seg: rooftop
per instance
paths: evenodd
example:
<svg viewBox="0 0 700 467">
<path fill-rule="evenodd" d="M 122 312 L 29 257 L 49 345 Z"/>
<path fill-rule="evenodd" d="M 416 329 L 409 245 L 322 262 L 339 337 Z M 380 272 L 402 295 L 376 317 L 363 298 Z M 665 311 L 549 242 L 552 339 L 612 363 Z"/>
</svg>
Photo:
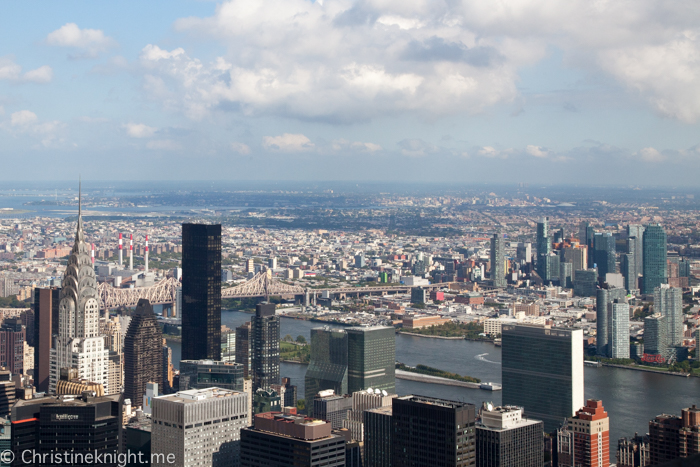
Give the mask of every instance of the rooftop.
<svg viewBox="0 0 700 467">
<path fill-rule="evenodd" d="M 205 400 L 215 398 L 221 398 L 233 396 L 241 393 L 236 391 L 214 387 L 213 388 L 195 389 L 180 391 L 174 394 L 164 396 L 157 398 L 160 400 L 166 400 L 171 402 L 186 403 L 193 403 L 197 401 Z"/>
</svg>

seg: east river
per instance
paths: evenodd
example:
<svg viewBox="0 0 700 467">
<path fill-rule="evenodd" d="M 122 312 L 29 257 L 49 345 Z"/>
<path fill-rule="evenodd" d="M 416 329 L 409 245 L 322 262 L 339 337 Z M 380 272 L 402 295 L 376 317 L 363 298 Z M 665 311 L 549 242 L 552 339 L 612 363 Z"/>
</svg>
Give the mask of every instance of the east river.
<svg viewBox="0 0 700 467">
<path fill-rule="evenodd" d="M 700 378 L 687 378 L 625 369 L 605 367 L 585 367 L 585 398 L 601 399 L 610 417 L 611 462 L 614 458 L 618 438 L 648 432 L 648 422 L 658 414 L 665 413 L 680 415 L 680 410 L 693 404 L 700 404 Z M 491 344 L 461 340 L 449 340 L 396 335 L 396 360 L 411 366 L 423 364 L 463 375 L 475 376 L 485 382 L 501 383 L 501 349 Z M 501 391 L 494 392 L 396 379 L 397 394 L 419 394 L 467 402 L 480 406 L 483 401 L 490 401 L 497 405 L 501 404 Z M 290 335 L 294 338 L 301 334 L 309 341 L 311 328 L 318 327 L 322 323 L 281 318 L 281 336 Z M 292 384 L 297 385 L 299 397 L 304 398 L 304 379 L 306 364 L 281 363 L 281 375 L 292 379 Z M 232 311 L 223 311 L 221 323 L 232 329 L 250 320 L 251 314 Z M 181 349 L 180 342 L 168 342 L 172 349 L 174 365 L 179 368 Z"/>
</svg>

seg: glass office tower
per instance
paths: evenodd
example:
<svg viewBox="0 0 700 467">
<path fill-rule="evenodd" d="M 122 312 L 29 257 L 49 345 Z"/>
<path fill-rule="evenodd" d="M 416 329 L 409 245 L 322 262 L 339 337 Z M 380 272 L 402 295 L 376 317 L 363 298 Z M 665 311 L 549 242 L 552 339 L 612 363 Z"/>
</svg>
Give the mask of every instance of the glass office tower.
<svg viewBox="0 0 700 467">
<path fill-rule="evenodd" d="M 503 324 L 502 329 L 502 399 L 503 405 L 524 407 L 527 418 L 543 420 L 545 432 L 551 432 L 557 429 L 565 418 L 573 416 L 584 404 L 583 331 L 571 329 L 551 329 L 539 326 L 509 325 Z"/>
<path fill-rule="evenodd" d="M 654 293 L 654 289 L 667 282 L 667 237 L 663 228 L 658 224 L 653 224 L 646 227 L 643 236 L 643 255 L 642 259 L 643 267 L 643 272 L 641 292 L 644 294 L 650 294 Z"/>
<path fill-rule="evenodd" d="M 545 281 L 549 279 L 549 275 L 547 257 L 551 251 L 551 243 L 548 231 L 548 217 L 543 217 L 537 224 L 537 259 L 536 266 L 538 275 Z"/>
<path fill-rule="evenodd" d="M 607 273 L 616 273 L 616 264 L 615 239 L 611 233 L 605 232 L 607 233 L 596 233 L 594 237 L 594 254 L 593 252 L 594 262 L 597 266 L 599 278 L 605 279 Z"/>
<path fill-rule="evenodd" d="M 280 385 L 280 318 L 276 316 L 274 304 L 263 302 L 256 305 L 256 313 L 251 320 L 250 342 L 251 356 L 251 369 L 253 384 L 253 390 L 270 388 L 271 384 Z"/>
<path fill-rule="evenodd" d="M 182 254 L 182 360 L 199 360 L 203 359 L 220 360 L 221 348 L 221 224 L 182 224 L 182 239 L 183 243 Z"/>
<path fill-rule="evenodd" d="M 348 394 L 370 388 L 384 390 L 390 393 L 395 393 L 395 331 L 393 327 L 375 326 L 368 327 L 352 327 L 346 329 L 348 337 Z"/>
<path fill-rule="evenodd" d="M 505 274 L 505 264 L 504 241 L 504 237 L 500 234 L 494 234 L 491 240 L 490 258 L 491 266 L 491 277 L 494 287 L 506 287 L 507 284 Z"/>
<path fill-rule="evenodd" d="M 312 406 L 312 401 L 319 391 L 331 389 L 338 395 L 348 394 L 348 334 L 343 330 L 337 330 L 325 327 L 311 329 L 311 359 L 305 375 L 305 395 L 308 407 Z"/>
</svg>

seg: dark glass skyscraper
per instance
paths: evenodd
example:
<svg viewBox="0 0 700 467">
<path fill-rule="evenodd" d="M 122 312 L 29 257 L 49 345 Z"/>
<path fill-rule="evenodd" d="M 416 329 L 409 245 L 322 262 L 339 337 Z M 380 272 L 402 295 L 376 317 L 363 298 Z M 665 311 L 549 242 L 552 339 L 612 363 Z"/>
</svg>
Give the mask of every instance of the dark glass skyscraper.
<svg viewBox="0 0 700 467">
<path fill-rule="evenodd" d="M 643 237 L 645 230 L 644 226 L 637 224 L 630 224 L 627 226 L 628 246 L 628 253 L 634 254 L 634 260 L 636 272 L 638 276 L 643 274 Z"/>
<path fill-rule="evenodd" d="M 369 388 L 384 390 L 390 393 L 395 393 L 395 331 L 393 327 L 375 326 L 368 327 L 352 327 L 346 329 L 348 337 L 348 393 L 352 393 Z"/>
<path fill-rule="evenodd" d="M 221 224 L 182 224 L 183 251 L 182 256 L 182 360 L 199 360 L 203 359 L 220 360 L 221 346 Z"/>
<path fill-rule="evenodd" d="M 275 313 L 275 304 L 263 302 L 256 305 L 256 313 L 251 320 L 251 369 L 253 384 L 253 391 L 260 389 L 269 389 L 271 384 L 280 384 L 280 319 Z"/>
<path fill-rule="evenodd" d="M 60 295 L 60 288 L 53 287 L 51 288 L 36 288 L 34 291 L 34 341 L 35 345 L 34 358 L 34 375 L 35 385 L 38 392 L 48 392 L 49 388 L 50 368 L 50 358 L 51 348 L 53 344 L 53 335 L 58 333 L 58 323 Z"/>
<path fill-rule="evenodd" d="M 646 227 L 643 237 L 643 272 L 641 292 L 645 294 L 650 294 L 654 293 L 654 289 L 667 282 L 667 237 L 663 228 L 658 224 L 653 224 Z"/>
<path fill-rule="evenodd" d="M 124 340 L 124 397 L 131 400 L 133 406 L 142 405 L 142 399 L 146 392 L 146 386 L 148 382 L 161 383 L 163 378 L 163 366 L 162 333 L 150 302 L 145 299 L 140 299 L 128 327 Z"/>
<path fill-rule="evenodd" d="M 312 405 L 313 398 L 319 391 L 331 389 L 338 395 L 348 394 L 348 334 L 342 330 L 333 330 L 328 327 L 311 329 L 311 359 L 305 375 L 305 395 L 307 403 L 307 407 Z"/>
<path fill-rule="evenodd" d="M 584 405 L 583 340 L 583 331 L 571 329 L 553 329 L 537 326 L 503 324 L 502 329 L 502 399 L 503 405 L 523 407 L 528 418 L 543 420 L 545 431 L 551 432 L 557 429 L 565 418 L 573 416 L 576 411 Z"/>
<path fill-rule="evenodd" d="M 494 287 L 506 287 L 505 266 L 504 239 L 502 234 L 494 234 L 491 240 L 490 258 L 491 266 L 491 276 Z"/>
<path fill-rule="evenodd" d="M 599 278 L 605 279 L 607 273 L 616 273 L 615 239 L 610 232 L 606 232 L 604 233 L 596 233 L 594 237 L 594 262 L 597 266 Z"/>
<path fill-rule="evenodd" d="M 549 280 L 548 261 L 547 257 L 551 251 L 551 240 L 548 229 L 548 217 L 543 217 L 537 224 L 537 261 L 536 265 L 537 271 L 543 281 Z"/>
</svg>

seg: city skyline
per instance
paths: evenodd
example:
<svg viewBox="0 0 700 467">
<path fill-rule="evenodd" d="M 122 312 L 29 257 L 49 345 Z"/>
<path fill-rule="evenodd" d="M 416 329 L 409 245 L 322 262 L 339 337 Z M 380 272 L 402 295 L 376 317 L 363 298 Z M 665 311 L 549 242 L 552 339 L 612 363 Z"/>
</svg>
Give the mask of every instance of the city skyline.
<svg viewBox="0 0 700 467">
<path fill-rule="evenodd" d="M 248 172 L 263 180 L 387 180 L 458 181 L 473 173 L 480 182 L 580 182 L 587 178 L 601 184 L 618 184 L 620 173 L 639 184 L 692 185 L 700 154 L 698 76 L 698 12 L 689 4 L 675 5 L 649 0 L 629 11 L 621 4 L 505 2 L 501 8 L 488 9 L 477 2 L 442 3 L 267 1 L 251 6 L 237 0 L 222 3 L 183 1 L 142 4 L 131 2 L 82 8 L 76 3 L 42 5 L 43 16 L 36 19 L 31 1 L 11 6 L 0 20 L 0 132 L 6 142 L 0 152 L 13 178 L 26 161 L 52 169 L 35 177 L 69 179 L 79 166 L 87 178 L 104 178 L 104 168 L 90 163 L 96 153 L 133 172 L 132 178 L 227 180 Z M 449 173 L 425 172 L 428 161 L 450 166 Z"/>
</svg>

